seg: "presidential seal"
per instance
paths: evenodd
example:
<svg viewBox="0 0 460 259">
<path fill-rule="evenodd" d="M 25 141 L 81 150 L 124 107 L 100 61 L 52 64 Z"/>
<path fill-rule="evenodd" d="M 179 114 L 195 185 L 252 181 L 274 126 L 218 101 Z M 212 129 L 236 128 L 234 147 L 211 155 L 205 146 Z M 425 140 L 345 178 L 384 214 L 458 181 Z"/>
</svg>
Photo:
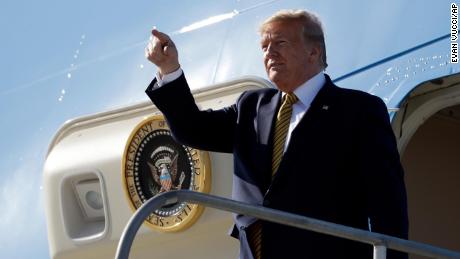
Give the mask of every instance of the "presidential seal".
<svg viewBox="0 0 460 259">
<path fill-rule="evenodd" d="M 210 163 L 208 153 L 182 145 L 174 141 L 163 116 L 153 116 L 146 119 L 136 126 L 129 138 L 124 152 L 122 166 L 122 175 L 124 186 L 131 208 L 135 210 L 152 197 L 164 192 L 184 189 L 202 192 L 209 192 L 211 182 Z M 182 230 L 192 225 L 202 213 L 204 207 L 193 204 L 182 202 L 157 210 L 146 219 L 145 223 L 154 229 L 164 232 L 169 232 Z"/>
</svg>

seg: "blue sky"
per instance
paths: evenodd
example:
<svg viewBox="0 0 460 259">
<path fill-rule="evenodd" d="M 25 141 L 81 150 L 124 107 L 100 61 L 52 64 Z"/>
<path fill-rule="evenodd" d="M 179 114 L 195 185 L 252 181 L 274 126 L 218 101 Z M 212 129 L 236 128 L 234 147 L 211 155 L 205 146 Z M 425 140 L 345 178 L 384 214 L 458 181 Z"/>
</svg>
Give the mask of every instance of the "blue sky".
<svg viewBox="0 0 460 259">
<path fill-rule="evenodd" d="M 306 5 L 322 16 L 325 27 L 330 66 L 327 71 L 334 78 L 390 55 L 449 32 L 450 1 L 390 1 L 370 4 L 366 1 L 312 1 L 282 0 L 258 6 L 263 1 L 249 0 L 219 1 L 169 1 L 165 0 L 149 1 L 56 1 L 2 0 L 0 11 L 1 40 L 0 45 L 0 179 L 0 230 L 0 250 L 3 258 L 48 258 L 48 247 L 42 197 L 42 170 L 49 142 L 60 126 L 69 119 L 147 100 L 143 91 L 156 70 L 144 59 L 144 47 L 151 28 L 155 25 L 161 30 L 172 34 L 179 48 L 182 65 L 194 88 L 246 75 L 264 76 L 258 43 L 257 25 L 268 15 L 281 8 L 299 8 Z M 373 78 L 356 77 L 343 83 L 367 82 L 376 83 L 393 64 L 385 64 L 369 73 Z M 230 14 L 235 10 L 241 11 L 236 19 L 227 19 L 187 32 L 187 27 L 217 16 Z M 428 55 L 445 55 L 449 48 L 442 41 L 434 50 L 414 54 L 413 58 Z M 445 30 L 440 28 L 440 24 L 445 24 Z M 369 89 L 370 85 L 361 88 Z"/>
</svg>

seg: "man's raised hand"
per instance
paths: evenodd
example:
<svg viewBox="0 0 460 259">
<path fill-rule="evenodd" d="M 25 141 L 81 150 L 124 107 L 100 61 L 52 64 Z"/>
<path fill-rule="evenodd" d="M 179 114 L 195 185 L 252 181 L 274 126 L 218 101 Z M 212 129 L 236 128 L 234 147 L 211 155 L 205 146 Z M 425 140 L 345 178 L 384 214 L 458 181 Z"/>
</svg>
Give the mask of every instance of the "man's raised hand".
<svg viewBox="0 0 460 259">
<path fill-rule="evenodd" d="M 151 37 L 145 50 L 145 55 L 147 59 L 156 65 L 161 76 L 173 72 L 179 68 L 180 66 L 178 59 L 178 52 L 176 47 L 174 43 L 167 34 L 161 32 L 153 28 Z"/>
</svg>

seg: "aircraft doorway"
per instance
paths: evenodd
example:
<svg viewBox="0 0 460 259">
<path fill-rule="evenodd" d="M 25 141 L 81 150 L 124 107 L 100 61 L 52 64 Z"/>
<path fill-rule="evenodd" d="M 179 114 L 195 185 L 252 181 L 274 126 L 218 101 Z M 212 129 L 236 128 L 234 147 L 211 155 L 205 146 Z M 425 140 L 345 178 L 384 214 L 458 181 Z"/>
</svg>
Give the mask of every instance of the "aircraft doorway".
<svg viewBox="0 0 460 259">
<path fill-rule="evenodd" d="M 410 239 L 454 250 L 460 251 L 460 153 L 460 105 L 445 108 L 429 118 L 416 132 L 408 144 L 402 157 L 402 161 L 405 171 L 405 178 L 408 196 L 408 200 L 410 227 Z M 412 256 L 413 259 L 424 257 Z"/>
<path fill-rule="evenodd" d="M 405 180 L 408 198 L 409 220 L 409 239 L 418 241 L 460 252 L 460 129 L 460 79 L 459 74 L 422 83 L 417 87 L 406 97 L 393 121 L 393 128 L 397 137 L 402 163 L 405 170 Z M 410 259 L 420 259 L 425 257 L 412 255 Z"/>
</svg>

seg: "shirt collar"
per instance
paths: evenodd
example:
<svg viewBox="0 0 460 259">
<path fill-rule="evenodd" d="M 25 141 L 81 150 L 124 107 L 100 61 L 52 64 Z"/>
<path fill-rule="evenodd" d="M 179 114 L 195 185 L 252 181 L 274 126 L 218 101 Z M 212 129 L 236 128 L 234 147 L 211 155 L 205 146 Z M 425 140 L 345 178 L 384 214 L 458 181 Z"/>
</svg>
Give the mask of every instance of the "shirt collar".
<svg viewBox="0 0 460 259">
<path fill-rule="evenodd" d="M 312 104 L 311 103 L 319 91 L 324 85 L 326 81 L 324 73 L 321 70 L 320 72 L 305 82 L 297 88 L 294 90 L 294 94 L 298 97 L 300 102 L 307 107 L 308 107 Z M 284 97 L 284 92 L 283 95 Z"/>
</svg>

